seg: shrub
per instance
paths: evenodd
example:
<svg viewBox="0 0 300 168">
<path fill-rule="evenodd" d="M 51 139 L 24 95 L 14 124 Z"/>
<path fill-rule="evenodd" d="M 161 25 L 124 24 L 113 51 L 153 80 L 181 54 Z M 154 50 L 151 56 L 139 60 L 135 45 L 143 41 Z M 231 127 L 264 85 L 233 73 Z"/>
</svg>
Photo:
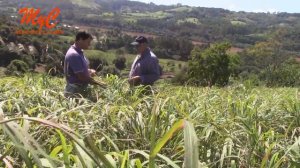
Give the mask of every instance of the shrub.
<svg viewBox="0 0 300 168">
<path fill-rule="evenodd" d="M 21 75 L 19 74 L 24 73 L 28 71 L 29 69 L 29 68 L 28 64 L 21 60 L 13 60 L 7 67 L 7 74 L 10 75 Z"/>
<path fill-rule="evenodd" d="M 90 66 L 90 68 L 95 69 L 97 71 L 101 71 L 104 67 L 105 66 L 109 65 L 108 64 L 108 61 L 106 59 L 102 58 L 89 58 Z"/>
<path fill-rule="evenodd" d="M 126 58 L 123 56 L 118 56 L 117 58 L 113 60 L 113 62 L 116 68 L 119 68 L 117 69 L 122 70 L 126 68 Z"/>
<path fill-rule="evenodd" d="M 6 47 L 0 47 L 0 66 L 4 66 L 4 67 L 8 66 L 11 62 L 13 60 L 17 59 L 21 59 L 21 56 L 15 52 L 8 51 L 10 50 L 5 46 Z"/>
<path fill-rule="evenodd" d="M 175 74 L 174 78 L 172 78 L 171 82 L 175 84 L 179 84 L 181 85 L 185 84 L 188 80 L 188 76 L 187 69 L 188 71 L 187 67 L 182 67 L 181 71 Z"/>
<path fill-rule="evenodd" d="M 100 75 L 101 75 L 105 76 L 110 74 L 120 76 L 120 70 L 113 66 L 107 66 L 103 67 L 104 68 L 100 71 Z"/>
<path fill-rule="evenodd" d="M 283 64 L 277 67 L 273 66 L 271 66 L 267 67 L 260 75 L 260 80 L 265 81 L 266 85 L 270 87 L 275 87 L 273 86 L 280 87 L 289 87 L 300 86 L 300 66 L 297 64 Z"/>
</svg>

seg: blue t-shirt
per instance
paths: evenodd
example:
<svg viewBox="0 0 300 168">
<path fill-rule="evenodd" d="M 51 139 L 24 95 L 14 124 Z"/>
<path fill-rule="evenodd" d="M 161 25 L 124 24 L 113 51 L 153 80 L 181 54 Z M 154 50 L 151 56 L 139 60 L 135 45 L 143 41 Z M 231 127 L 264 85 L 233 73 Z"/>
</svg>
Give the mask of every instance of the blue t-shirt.
<svg viewBox="0 0 300 168">
<path fill-rule="evenodd" d="M 73 84 L 88 84 L 88 83 L 80 81 L 77 76 L 76 74 L 80 72 L 83 72 L 85 75 L 90 76 L 89 72 L 88 71 L 88 65 L 89 63 L 87 58 L 83 55 L 83 51 L 75 46 L 76 45 L 72 45 L 67 52 L 65 56 L 64 68 L 64 72 L 66 77 L 67 82 Z"/>
<path fill-rule="evenodd" d="M 131 72 L 130 70 L 129 78 L 131 78 L 135 76 L 140 76 L 141 78 L 141 83 L 144 85 L 151 85 L 157 80 L 160 78 L 160 73 L 159 62 L 157 58 L 153 52 L 148 48 L 142 53 L 142 54 L 137 56 L 134 61 L 131 67 Z"/>
</svg>

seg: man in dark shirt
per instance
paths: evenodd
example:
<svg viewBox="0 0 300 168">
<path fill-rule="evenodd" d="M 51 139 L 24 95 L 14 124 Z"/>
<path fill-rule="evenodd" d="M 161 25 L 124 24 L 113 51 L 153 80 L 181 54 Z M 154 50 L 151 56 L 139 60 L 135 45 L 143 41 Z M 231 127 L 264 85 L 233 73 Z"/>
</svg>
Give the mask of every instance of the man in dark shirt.
<svg viewBox="0 0 300 168">
<path fill-rule="evenodd" d="M 89 63 L 88 59 L 84 56 L 83 51 L 84 49 L 88 49 L 92 40 L 92 36 L 88 33 L 84 32 L 78 32 L 76 36 L 75 43 L 75 44 L 70 47 L 65 56 L 64 68 L 64 72 L 66 77 L 67 84 L 64 93 L 66 97 L 73 97 L 73 95 L 79 94 L 83 94 L 84 92 L 87 88 L 88 84 L 99 84 L 91 77 L 94 76 L 96 71 L 92 69 L 89 69 Z"/>
<path fill-rule="evenodd" d="M 155 81 L 159 79 L 160 75 L 159 61 L 158 60 L 155 54 L 152 52 L 148 46 L 148 39 L 143 36 L 139 36 L 130 44 L 135 46 L 137 46 L 136 47 L 138 54 L 133 63 L 131 67 L 131 70 L 129 75 L 129 79 L 128 81 L 130 85 L 135 86 L 142 84 L 143 85 L 153 85 Z"/>
</svg>

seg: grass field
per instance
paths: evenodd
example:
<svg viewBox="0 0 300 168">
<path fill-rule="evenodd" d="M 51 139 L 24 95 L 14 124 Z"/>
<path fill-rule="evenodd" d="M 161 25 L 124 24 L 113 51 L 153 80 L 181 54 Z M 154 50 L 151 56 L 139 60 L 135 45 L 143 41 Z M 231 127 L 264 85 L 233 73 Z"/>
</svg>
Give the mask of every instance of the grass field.
<svg viewBox="0 0 300 168">
<path fill-rule="evenodd" d="M 166 11 L 177 12 L 188 12 L 192 11 L 192 8 L 190 7 L 177 7 L 179 8 L 170 9 L 172 10 L 168 10 Z"/>
<path fill-rule="evenodd" d="M 243 25 L 241 26 L 247 25 L 247 23 L 240 21 L 231 21 L 231 24 L 234 25 Z"/>
<path fill-rule="evenodd" d="M 183 20 L 177 20 L 177 24 L 188 23 L 192 23 L 197 25 L 201 24 L 199 20 L 196 18 L 186 18 Z"/>
<path fill-rule="evenodd" d="M 183 167 L 196 167 L 198 163 L 203 167 L 299 167 L 300 145 L 300 105 L 299 88 L 277 88 L 253 87 L 241 84 L 236 84 L 223 88 L 214 87 L 210 88 L 174 86 L 164 83 L 155 86 L 155 93 L 151 95 L 141 95 L 142 88 L 131 89 L 125 81 L 112 76 L 101 79 L 108 84 L 107 90 L 94 86 L 87 99 L 65 99 L 62 92 L 66 82 L 62 79 L 39 75 L 28 75 L 24 77 L 7 77 L 0 80 L 0 147 L 1 158 L 0 167 L 8 166 L 15 167 L 22 164 L 26 167 L 43 167 L 48 165 L 70 167 L 127 167 Z"/>
<path fill-rule="evenodd" d="M 160 11 L 156 12 L 152 12 L 154 13 L 149 12 L 141 13 L 143 12 L 137 13 L 124 13 L 123 15 L 128 18 L 131 17 L 129 18 L 135 19 L 140 18 L 138 19 L 143 18 L 147 18 L 158 19 L 162 19 L 170 16 L 172 15 L 166 12 Z"/>
</svg>

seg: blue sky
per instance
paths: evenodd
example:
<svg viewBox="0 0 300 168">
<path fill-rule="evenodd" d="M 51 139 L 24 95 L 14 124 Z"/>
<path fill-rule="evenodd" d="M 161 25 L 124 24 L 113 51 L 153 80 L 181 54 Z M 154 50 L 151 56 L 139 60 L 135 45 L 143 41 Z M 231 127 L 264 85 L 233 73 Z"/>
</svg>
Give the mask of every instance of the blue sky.
<svg viewBox="0 0 300 168">
<path fill-rule="evenodd" d="M 228 9 L 234 11 L 260 12 L 281 12 L 296 13 L 300 13 L 300 0 L 246 0 L 248 1 L 242 0 L 134 0 L 148 3 L 152 2 L 156 4 L 160 4 L 169 5 L 180 3 L 184 5 L 194 6 L 207 7 L 211 7 Z"/>
</svg>

